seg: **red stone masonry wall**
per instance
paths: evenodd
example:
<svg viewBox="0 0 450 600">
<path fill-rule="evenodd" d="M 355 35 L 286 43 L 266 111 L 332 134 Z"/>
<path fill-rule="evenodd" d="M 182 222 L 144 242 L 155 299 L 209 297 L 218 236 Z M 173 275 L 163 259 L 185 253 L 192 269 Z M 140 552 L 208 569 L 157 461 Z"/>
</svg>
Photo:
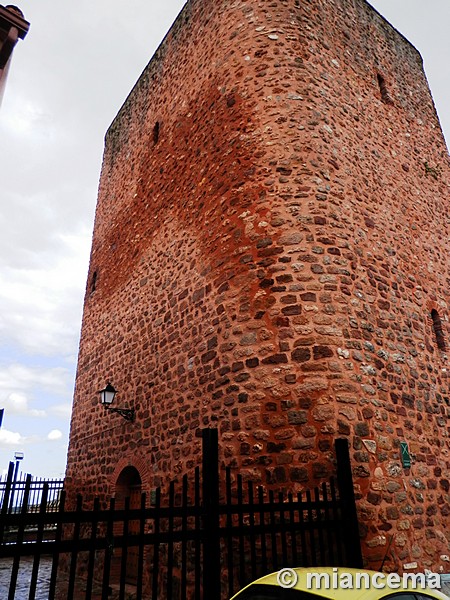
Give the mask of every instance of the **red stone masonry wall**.
<svg viewBox="0 0 450 600">
<path fill-rule="evenodd" d="M 265 486 L 289 489 L 311 487 L 334 471 L 333 440 L 338 436 L 349 438 L 366 561 L 378 568 L 393 535 L 389 561 L 391 569 L 415 561 L 421 567 L 449 569 L 440 555 L 450 554 L 449 446 L 447 356 L 438 346 L 430 311 L 437 310 L 445 343 L 449 343 L 448 311 L 449 277 L 448 156 L 418 52 L 363 0 L 190 0 L 118 114 L 107 134 L 85 303 L 67 470 L 67 486 L 90 496 L 112 494 L 120 469 L 135 465 L 147 490 L 192 469 L 200 461 L 200 428 L 218 426 L 222 462 Z M 96 393 L 109 380 L 118 390 L 117 405 L 136 407 L 137 421 L 131 424 L 114 414 L 106 415 Z M 413 458 L 410 470 L 401 466 L 399 442 L 407 440 Z"/>
</svg>

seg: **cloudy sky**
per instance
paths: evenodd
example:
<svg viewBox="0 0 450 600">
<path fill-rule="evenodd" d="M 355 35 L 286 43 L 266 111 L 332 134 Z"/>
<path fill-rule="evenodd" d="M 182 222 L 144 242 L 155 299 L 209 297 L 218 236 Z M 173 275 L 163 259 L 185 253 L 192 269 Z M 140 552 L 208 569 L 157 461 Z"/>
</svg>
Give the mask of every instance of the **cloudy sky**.
<svg viewBox="0 0 450 600">
<path fill-rule="evenodd" d="M 105 132 L 135 82 L 183 5 L 185 0 L 95 0 L 79 0 L 75 3 L 52 0 L 16 0 L 31 25 L 29 35 L 16 48 L 0 113 L 0 348 L 0 406 L 6 409 L 0 436 L 0 473 L 5 470 L 17 451 L 24 451 L 23 470 L 36 476 L 57 477 L 64 475 L 81 315 L 98 183 Z M 450 35 L 450 1 L 444 0 L 372 0 L 371 4 L 420 50 L 444 131 L 450 141 L 450 107 L 446 101 L 450 90 Z"/>
</svg>

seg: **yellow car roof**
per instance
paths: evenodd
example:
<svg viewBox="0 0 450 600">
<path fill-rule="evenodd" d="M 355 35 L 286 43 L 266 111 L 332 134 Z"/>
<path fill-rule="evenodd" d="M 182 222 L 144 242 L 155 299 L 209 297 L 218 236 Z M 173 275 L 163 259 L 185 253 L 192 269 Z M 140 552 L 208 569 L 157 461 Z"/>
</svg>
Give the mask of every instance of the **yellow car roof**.
<svg viewBox="0 0 450 600">
<path fill-rule="evenodd" d="M 371 584 L 375 575 L 375 582 L 387 581 L 389 574 L 375 571 L 342 567 L 338 568 L 328 567 L 292 568 L 297 577 L 297 582 L 290 589 L 304 591 L 329 600 L 377 600 L 392 594 L 408 591 L 426 595 L 439 600 L 449 600 L 449 597 L 438 590 L 427 587 L 425 589 L 420 586 L 414 587 L 412 573 L 409 574 L 405 586 L 401 575 L 397 576 L 402 580 L 399 588 L 394 588 L 386 586 L 379 590 Z M 230 600 L 239 600 L 239 594 L 255 585 L 268 585 L 281 587 L 278 580 L 280 570 L 261 578 L 248 585 Z M 342 582 L 341 576 L 354 582 L 361 580 L 360 589 L 351 589 L 337 585 L 333 585 L 333 581 Z M 325 589 L 325 580 L 329 580 L 331 584 L 330 589 Z M 308 575 L 314 585 L 308 585 Z M 370 583 L 369 588 L 365 584 L 368 577 Z"/>
</svg>

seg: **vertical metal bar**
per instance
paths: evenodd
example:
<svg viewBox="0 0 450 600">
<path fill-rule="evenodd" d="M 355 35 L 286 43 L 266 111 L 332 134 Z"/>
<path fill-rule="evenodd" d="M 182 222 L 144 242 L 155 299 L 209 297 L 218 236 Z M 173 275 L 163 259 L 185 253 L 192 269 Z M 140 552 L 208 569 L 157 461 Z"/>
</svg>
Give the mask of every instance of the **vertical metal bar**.
<svg viewBox="0 0 450 600">
<path fill-rule="evenodd" d="M 25 523 L 24 518 L 20 523 L 17 536 L 16 543 L 17 552 L 14 557 L 13 565 L 11 573 L 9 593 L 8 600 L 14 600 L 20 563 L 20 552 L 22 548 L 24 535 Z M 21 515 L 25 516 L 26 513 L 31 483 L 31 475 L 28 475 L 26 480 L 25 495 L 25 500 L 22 506 Z"/>
<path fill-rule="evenodd" d="M 22 507 L 24 500 L 24 488 L 25 488 L 24 484 L 20 479 L 22 474 L 21 472 L 17 481 L 16 488 L 15 511 Z M 30 489 L 30 494 L 28 500 L 27 508 L 27 512 L 30 512 L 32 493 L 32 480 L 31 478 Z"/>
<path fill-rule="evenodd" d="M 76 572 L 76 568 L 78 556 L 78 543 L 80 534 L 82 514 L 82 496 L 77 494 L 76 511 L 73 516 L 74 518 L 74 530 L 72 540 L 72 547 L 70 565 L 67 600 L 73 600 L 74 595 Z"/>
<path fill-rule="evenodd" d="M 159 576 L 159 551 L 160 515 L 161 493 L 160 488 L 157 488 L 156 491 L 155 503 L 154 524 L 154 543 L 153 562 L 152 585 L 152 600 L 158 600 Z"/>
<path fill-rule="evenodd" d="M 309 489 L 306 492 L 307 509 L 308 519 L 309 534 L 311 553 L 311 559 L 310 566 L 317 566 L 317 562 L 316 543 L 315 537 L 314 518 L 312 508 L 312 504 L 311 493 Z"/>
<path fill-rule="evenodd" d="M 203 451 L 203 492 L 202 497 L 204 514 L 203 579 L 203 594 L 205 598 L 220 598 L 221 594 L 219 520 L 219 479 L 218 456 L 218 429 L 204 429 L 202 433 Z"/>
<path fill-rule="evenodd" d="M 175 496 L 174 486 L 174 482 L 172 480 L 169 487 L 169 505 L 168 528 L 168 532 L 169 540 L 167 546 L 168 557 L 167 558 L 167 600 L 172 600 L 173 567 L 173 558 L 174 546 L 173 542 L 174 524 L 173 510 L 175 504 L 174 500 Z"/>
<path fill-rule="evenodd" d="M 289 513 L 289 518 L 291 547 L 291 551 L 292 565 L 296 566 L 298 565 L 297 554 L 297 549 L 296 526 L 294 513 L 293 500 L 293 495 L 288 493 Z"/>
<path fill-rule="evenodd" d="M 3 515 L 7 514 L 9 510 L 9 506 L 14 469 L 14 463 L 10 461 L 9 465 L 7 477 L 5 484 L 5 489 L 3 498 L 2 509 L 1 513 Z"/>
<path fill-rule="evenodd" d="M 199 512 L 201 507 L 200 492 L 200 471 L 198 467 L 195 468 L 195 501 L 195 530 L 196 534 L 195 541 L 195 600 L 200 600 L 201 596 L 201 545 L 202 541 L 201 536 L 201 525 L 200 514 Z"/>
<path fill-rule="evenodd" d="M 227 512 L 226 519 L 227 541 L 227 565 L 228 571 L 227 575 L 228 583 L 228 595 L 229 597 L 233 596 L 234 590 L 234 563 L 233 558 L 234 554 L 233 549 L 233 536 L 232 532 L 233 520 L 233 512 L 231 478 L 231 469 L 227 466 L 226 473 L 226 498 Z"/>
<path fill-rule="evenodd" d="M 65 511 L 66 492 L 63 490 L 61 493 L 58 513 L 56 517 L 57 523 L 55 538 L 55 543 L 52 561 L 52 566 L 49 590 L 49 600 L 54 600 L 56 591 L 57 574 L 59 561 L 60 544 L 62 536 L 63 518 Z"/>
<path fill-rule="evenodd" d="M 270 518 L 270 527 L 271 549 L 271 556 L 273 568 L 274 570 L 278 570 L 278 560 L 277 543 L 275 525 L 275 515 L 274 498 L 274 494 L 272 490 L 269 490 L 269 501 L 268 505 Z"/>
<path fill-rule="evenodd" d="M 332 532 L 333 524 L 332 519 L 330 519 L 330 506 L 331 502 L 328 498 L 327 486 L 324 481 L 322 484 L 322 497 L 324 505 L 324 522 L 327 538 L 327 547 L 328 555 L 326 558 L 326 564 L 335 566 L 335 550 L 333 536 Z"/>
<path fill-rule="evenodd" d="M 39 507 L 36 511 L 35 502 L 35 483 L 32 478 L 30 493 L 30 497 L 28 509 L 28 513 L 33 513 L 37 512 L 39 509 Z M 18 494 L 18 496 L 20 492 L 20 498 L 23 498 L 23 489 L 21 485 L 21 480 L 18 484 L 17 488 Z"/>
<path fill-rule="evenodd" d="M 43 539 L 44 527 L 44 516 L 46 511 L 46 507 L 48 492 L 48 484 L 44 484 L 39 511 L 38 527 L 37 536 L 35 544 L 35 552 L 33 560 L 32 574 L 30 583 L 29 600 L 34 600 L 36 592 L 39 569 L 41 551 L 41 547 Z"/>
<path fill-rule="evenodd" d="M 18 472 L 19 462 L 20 461 L 16 460 L 13 478 L 11 490 L 10 511 L 12 513 L 14 509 L 14 498 L 17 491 L 17 478 Z"/>
<path fill-rule="evenodd" d="M 319 548 L 319 554 L 320 560 L 319 565 L 327 564 L 326 561 L 325 548 L 323 530 L 323 524 L 321 504 L 320 499 L 319 488 L 315 486 L 314 491 L 315 512 L 316 516 L 316 526 L 318 534 Z"/>
<path fill-rule="evenodd" d="M 181 598 L 187 598 L 187 531 L 188 519 L 187 515 L 188 505 L 188 482 L 187 475 L 185 474 L 182 481 L 182 522 L 181 529 L 182 533 L 181 550 Z"/>
<path fill-rule="evenodd" d="M 280 492 L 278 496 L 278 500 L 280 507 L 279 513 L 280 521 L 280 528 L 281 545 L 283 565 L 281 566 L 288 566 L 287 543 L 287 538 L 285 518 L 284 509 L 283 505 L 284 501 L 283 493 Z"/>
<path fill-rule="evenodd" d="M 145 516 L 146 494 L 142 492 L 141 496 L 140 513 L 139 542 L 138 553 L 138 572 L 136 592 L 136 600 L 142 600 L 143 588 L 144 562 L 145 524 L 146 523 Z"/>
<path fill-rule="evenodd" d="M 261 529 L 261 554 L 262 570 L 263 574 L 267 574 L 267 558 L 266 535 L 266 524 L 264 498 L 264 491 L 261 485 L 258 488 L 259 512 L 259 522 Z"/>
<path fill-rule="evenodd" d="M 44 484 L 48 486 L 48 482 L 43 478 L 41 478 L 39 482 L 33 482 L 33 488 L 34 493 L 33 496 L 33 502 L 36 507 L 40 505 L 39 496 L 39 491 L 42 490 L 43 492 Z M 47 511 L 47 506 L 45 506 L 45 510 Z M 48 495 L 47 497 L 47 504 L 48 502 Z"/>
<path fill-rule="evenodd" d="M 39 491 L 43 490 L 43 486 L 47 484 L 41 478 L 38 482 L 32 481 L 32 496 L 30 504 L 30 512 L 37 512 L 41 503 L 39 499 Z M 44 507 L 45 512 L 46 507 Z M 41 498 L 42 500 L 42 493 Z"/>
<path fill-rule="evenodd" d="M 257 579 L 257 570 L 256 551 L 255 528 L 255 514 L 254 497 L 254 493 L 253 482 L 249 481 L 248 484 L 248 492 L 249 514 L 249 538 L 250 548 L 251 566 L 252 580 Z"/>
<path fill-rule="evenodd" d="M 304 518 L 304 512 L 303 497 L 301 492 L 297 493 L 298 511 L 300 529 L 301 549 L 301 553 L 302 557 L 300 566 L 306 567 L 309 566 L 308 547 L 306 543 L 305 523 Z"/>
<path fill-rule="evenodd" d="M 237 481 L 237 499 L 238 521 L 238 529 L 239 559 L 239 586 L 242 587 L 247 583 L 246 579 L 245 564 L 246 555 L 245 551 L 244 536 L 243 504 L 243 487 L 242 476 L 238 474 Z"/>
<path fill-rule="evenodd" d="M 39 492 L 39 488 L 37 487 L 35 482 L 33 482 L 33 504 L 36 508 L 37 512 L 40 505 Z M 44 508 L 45 512 L 47 512 L 50 490 L 49 491 L 49 486 L 48 482 L 43 479 L 42 479 L 39 485 L 39 486 L 43 493 L 44 486 L 47 486 L 48 489 L 47 494 L 46 504 Z M 42 493 L 41 495 L 41 500 L 42 498 Z"/>
<path fill-rule="evenodd" d="M 4 487 L 3 500 L 1 509 L 0 530 L 0 544 L 4 543 L 3 542 L 3 538 L 5 529 L 6 520 L 5 518 L 7 514 L 9 505 L 10 489 L 13 474 L 14 464 L 10 461 L 9 468 L 7 478 L 4 483 Z"/>
<path fill-rule="evenodd" d="M 363 568 L 363 563 L 355 498 L 349 450 L 348 439 L 339 438 L 335 440 L 335 446 L 337 461 L 337 473 L 339 496 L 348 534 L 345 539 L 347 564 L 344 566 L 350 566 L 356 568 Z"/>
<path fill-rule="evenodd" d="M 111 560 L 114 550 L 114 538 L 113 534 L 114 530 L 115 504 L 115 498 L 110 498 L 109 511 L 107 511 L 106 521 L 107 523 L 106 536 L 105 540 L 106 544 L 104 558 L 104 563 L 102 587 L 102 600 L 108 600 L 109 592 L 109 585 L 111 565 Z"/>
<path fill-rule="evenodd" d="M 123 542 L 121 552 L 120 582 L 119 596 L 119 600 L 125 600 L 125 588 L 127 573 L 128 543 L 129 525 L 130 497 L 126 497 L 124 505 L 124 515 L 122 532 Z"/>
<path fill-rule="evenodd" d="M 100 501 L 98 497 L 94 499 L 93 513 L 93 517 L 91 523 L 91 528 L 90 543 L 88 563 L 88 567 L 86 585 L 86 591 L 85 600 L 91 600 L 94 575 L 95 558 L 96 546 L 96 542 L 98 519 L 98 515 L 100 508 Z"/>
<path fill-rule="evenodd" d="M 336 496 L 335 481 L 333 477 L 330 480 L 330 485 L 332 508 L 333 513 L 334 529 L 334 543 L 336 547 L 337 560 L 336 564 L 331 566 L 338 566 L 343 565 L 342 544 L 344 543 L 343 539 L 345 535 L 344 529 L 341 525 L 341 521 L 338 509 L 338 504 Z"/>
</svg>

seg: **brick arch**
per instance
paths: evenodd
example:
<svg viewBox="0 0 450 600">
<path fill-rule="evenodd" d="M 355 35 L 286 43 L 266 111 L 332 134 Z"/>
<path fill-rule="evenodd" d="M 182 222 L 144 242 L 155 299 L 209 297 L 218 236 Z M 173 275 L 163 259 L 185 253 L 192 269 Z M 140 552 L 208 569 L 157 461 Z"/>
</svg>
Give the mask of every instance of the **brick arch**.
<svg viewBox="0 0 450 600">
<path fill-rule="evenodd" d="M 115 489 L 116 483 L 122 471 L 127 467 L 134 467 L 138 472 L 140 476 L 142 484 L 142 491 L 149 492 L 151 484 L 151 475 L 148 463 L 149 462 L 142 457 L 137 455 L 131 452 L 119 460 L 113 472 L 111 473 L 110 478 L 111 489 Z"/>
<path fill-rule="evenodd" d="M 112 480 L 112 487 L 116 501 L 116 507 L 123 510 L 127 505 L 132 509 L 138 509 L 141 505 L 141 493 L 148 491 L 149 475 L 147 464 L 142 457 L 136 456 L 130 452 L 126 456 L 119 460 L 111 476 Z M 136 547 L 130 547 L 126 555 L 126 571 L 125 582 L 136 586 L 138 579 L 138 566 L 139 554 Z M 123 563 L 124 558 L 120 550 L 116 557 L 111 564 L 111 580 L 117 585 L 121 578 L 121 573 L 119 565 Z M 131 535 L 139 533 L 139 521 L 133 520 L 129 522 L 129 532 Z M 123 531 L 121 523 L 117 522 L 113 526 L 113 535 L 120 535 Z"/>
<path fill-rule="evenodd" d="M 426 309 L 430 314 L 433 309 L 439 312 L 442 311 L 442 308 L 440 308 L 436 300 L 428 298 L 426 302 Z"/>
</svg>

